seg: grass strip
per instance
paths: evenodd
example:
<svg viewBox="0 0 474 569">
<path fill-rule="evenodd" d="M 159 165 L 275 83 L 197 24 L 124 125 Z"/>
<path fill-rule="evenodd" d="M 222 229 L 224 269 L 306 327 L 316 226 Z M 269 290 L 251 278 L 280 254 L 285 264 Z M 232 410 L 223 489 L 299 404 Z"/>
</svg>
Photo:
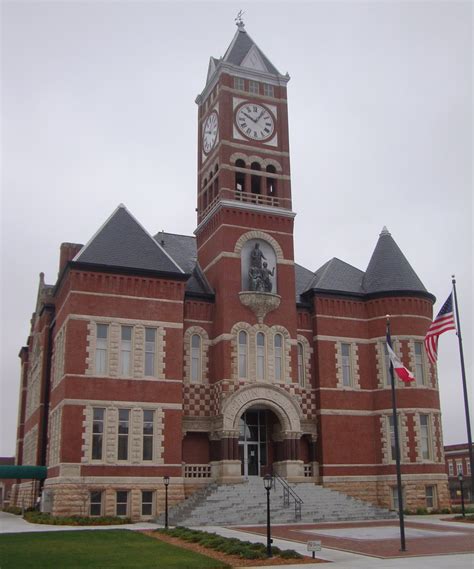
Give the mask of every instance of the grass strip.
<svg viewBox="0 0 474 569">
<path fill-rule="evenodd" d="M 228 569 L 229 565 L 220 561 L 152 538 L 137 532 L 126 530 L 96 530 L 60 531 L 0 535 L 0 556 L 2 569 L 67 569 L 216 569 Z"/>
</svg>

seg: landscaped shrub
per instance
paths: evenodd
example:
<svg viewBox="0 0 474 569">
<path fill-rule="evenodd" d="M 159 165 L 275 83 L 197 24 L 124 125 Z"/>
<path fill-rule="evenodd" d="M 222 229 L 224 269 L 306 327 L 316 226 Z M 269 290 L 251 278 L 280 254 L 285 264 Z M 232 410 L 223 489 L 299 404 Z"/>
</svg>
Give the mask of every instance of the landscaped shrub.
<svg viewBox="0 0 474 569">
<path fill-rule="evenodd" d="M 424 515 L 428 514 L 428 512 L 426 508 L 424 508 L 418 507 L 416 511 L 416 515 Z"/>
<path fill-rule="evenodd" d="M 293 550 L 285 550 L 280 553 L 280 557 L 282 557 L 284 559 L 299 559 L 303 558 L 303 556 L 295 551 Z"/>
<path fill-rule="evenodd" d="M 13 514 L 17 515 L 21 515 L 22 511 L 22 509 L 18 507 L 14 506 L 9 506 L 2 508 L 2 511 Z"/>
<path fill-rule="evenodd" d="M 177 527 L 173 529 L 161 529 L 156 531 L 160 533 L 202 545 L 202 546 L 230 555 L 237 555 L 245 559 L 265 559 L 267 555 L 266 545 L 261 543 L 254 543 L 247 541 L 242 541 L 236 538 L 226 538 L 213 533 L 197 530 L 192 530 L 182 527 Z M 299 559 L 303 556 L 292 550 L 281 551 L 278 547 L 272 547 L 272 554 L 281 556 L 286 559 Z"/>
<path fill-rule="evenodd" d="M 48 513 L 42 513 L 35 510 L 31 511 L 26 511 L 24 515 L 24 519 L 32 523 L 54 525 L 92 526 L 115 525 L 120 525 L 130 523 L 132 521 L 128 518 L 122 518 L 111 516 L 97 517 L 75 516 L 64 517 L 60 516 L 53 516 Z"/>
</svg>

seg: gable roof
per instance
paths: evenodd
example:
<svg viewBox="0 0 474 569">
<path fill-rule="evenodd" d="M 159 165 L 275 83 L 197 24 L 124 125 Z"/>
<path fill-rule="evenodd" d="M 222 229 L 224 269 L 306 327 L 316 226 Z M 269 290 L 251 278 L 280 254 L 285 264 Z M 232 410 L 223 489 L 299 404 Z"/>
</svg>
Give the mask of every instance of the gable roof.
<svg viewBox="0 0 474 569">
<path fill-rule="evenodd" d="M 80 263 L 129 269 L 148 270 L 167 273 L 184 274 L 183 269 L 163 249 L 132 215 L 122 203 L 117 208 L 85 246 L 79 252 L 73 261 Z"/>
<path fill-rule="evenodd" d="M 365 273 L 363 280 L 363 288 L 367 294 L 383 292 L 405 291 L 422 292 L 427 293 L 426 289 L 406 258 L 392 237 L 389 231 L 384 227 L 381 233 Z"/>
</svg>

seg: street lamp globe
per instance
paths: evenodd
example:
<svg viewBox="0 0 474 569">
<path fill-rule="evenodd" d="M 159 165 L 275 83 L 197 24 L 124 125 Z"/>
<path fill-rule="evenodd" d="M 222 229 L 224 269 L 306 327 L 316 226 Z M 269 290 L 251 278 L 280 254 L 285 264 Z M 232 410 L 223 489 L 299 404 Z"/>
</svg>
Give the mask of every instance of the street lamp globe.
<svg viewBox="0 0 474 569">
<path fill-rule="evenodd" d="M 265 489 L 268 490 L 272 488 L 273 480 L 272 476 L 268 474 L 263 478 L 263 480 Z"/>
</svg>

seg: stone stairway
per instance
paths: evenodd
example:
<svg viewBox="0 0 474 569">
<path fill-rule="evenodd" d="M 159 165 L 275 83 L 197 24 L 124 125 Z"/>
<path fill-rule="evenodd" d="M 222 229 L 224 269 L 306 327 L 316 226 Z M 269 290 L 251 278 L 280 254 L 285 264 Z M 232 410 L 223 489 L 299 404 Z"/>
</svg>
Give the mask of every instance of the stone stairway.
<svg viewBox="0 0 474 569">
<path fill-rule="evenodd" d="M 199 491 L 183 502 L 169 509 L 169 522 L 171 526 L 242 525 L 266 523 L 266 494 L 261 477 L 239 484 L 228 484 L 220 485 L 213 483 Z M 326 522 L 354 520 L 369 520 L 395 518 L 396 513 L 311 483 L 289 484 L 303 501 L 301 509 L 301 523 Z M 290 507 L 283 507 L 283 488 L 277 481 L 276 488 L 271 490 L 271 520 L 273 524 L 295 523 L 295 505 L 290 497 Z M 155 519 L 157 523 L 164 523 L 164 514 Z"/>
</svg>

